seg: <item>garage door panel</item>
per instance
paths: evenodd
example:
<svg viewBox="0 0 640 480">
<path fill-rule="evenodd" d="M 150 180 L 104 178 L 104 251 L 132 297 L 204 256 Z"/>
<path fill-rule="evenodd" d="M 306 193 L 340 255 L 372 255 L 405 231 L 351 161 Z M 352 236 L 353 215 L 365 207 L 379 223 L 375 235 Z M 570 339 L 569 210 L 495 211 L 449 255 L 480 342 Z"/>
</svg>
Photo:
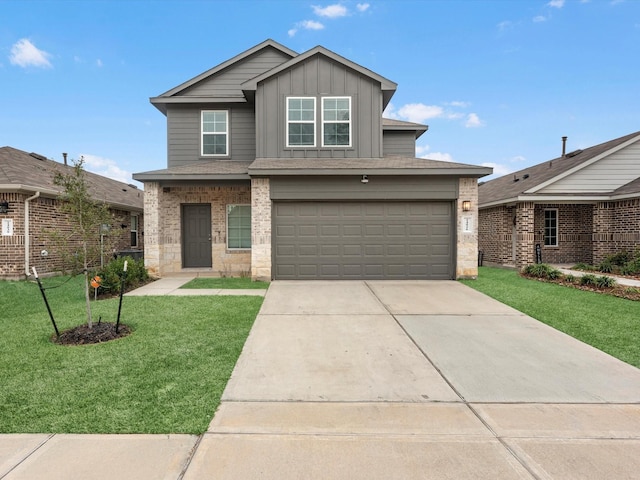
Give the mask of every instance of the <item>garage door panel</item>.
<svg viewBox="0 0 640 480">
<path fill-rule="evenodd" d="M 278 202 L 274 203 L 274 245 L 274 270 L 276 279 L 303 279 L 383 279 L 388 278 L 453 279 L 453 208 L 451 202 L 301 202 Z"/>
</svg>

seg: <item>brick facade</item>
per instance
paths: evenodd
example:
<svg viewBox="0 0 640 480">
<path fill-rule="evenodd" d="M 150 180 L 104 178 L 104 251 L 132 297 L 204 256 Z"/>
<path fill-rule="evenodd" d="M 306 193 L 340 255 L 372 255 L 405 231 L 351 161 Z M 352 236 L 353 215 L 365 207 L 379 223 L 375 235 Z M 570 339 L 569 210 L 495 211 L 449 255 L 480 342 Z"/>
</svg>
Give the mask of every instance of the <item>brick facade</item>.
<svg viewBox="0 0 640 480">
<path fill-rule="evenodd" d="M 40 196 L 29 202 L 29 270 L 34 265 L 39 274 L 47 275 L 64 271 L 69 266 L 64 264 L 60 250 L 49 233 L 52 229 L 66 237 L 73 237 L 73 227 L 66 215 L 60 211 L 60 200 Z M 19 279 L 25 277 L 25 201 L 33 195 L 18 193 L 0 193 L 0 200 L 6 200 L 9 204 L 9 211 L 5 214 L 0 214 L 0 219 L 11 219 L 13 223 L 13 235 L 0 235 L 0 279 Z M 104 261 L 111 259 L 115 250 L 131 250 L 130 228 L 131 224 L 131 212 L 119 210 L 111 210 L 113 220 L 111 226 L 111 235 L 112 248 L 104 252 Z M 143 250 L 143 233 L 138 231 L 138 249 Z M 139 212 L 139 231 L 143 221 L 143 215 Z M 101 259 L 97 258 L 93 265 L 99 265 Z"/>
<path fill-rule="evenodd" d="M 479 248 L 484 252 L 484 260 L 487 264 L 512 265 L 519 268 L 535 262 L 535 245 L 540 243 L 542 250 L 542 261 L 546 263 L 559 264 L 584 263 L 596 265 L 609 255 L 626 250 L 631 251 L 640 248 L 640 198 L 614 202 L 599 202 L 595 204 L 537 204 L 521 202 L 514 206 L 500 206 L 482 209 L 479 213 Z M 544 209 L 558 209 L 558 247 L 544 246 Z M 516 260 L 513 259 L 513 236 L 509 233 L 513 228 L 514 216 L 516 224 Z"/>
<path fill-rule="evenodd" d="M 271 239 L 271 229 L 272 203 L 270 197 L 270 182 L 268 178 L 252 178 L 251 183 L 252 207 L 252 244 L 251 275 L 253 280 L 271 280 L 271 264 L 272 260 Z"/>
<path fill-rule="evenodd" d="M 240 204 L 251 204 L 251 188 L 249 184 L 225 185 L 210 185 L 188 184 L 177 186 L 160 186 L 158 182 L 146 182 L 145 187 L 145 239 L 146 243 L 145 264 L 152 275 L 162 276 L 183 271 L 181 206 L 185 204 L 211 204 L 211 212 L 212 268 L 200 269 L 221 276 L 248 276 L 251 272 L 251 250 L 231 250 L 227 248 L 226 212 L 227 205 Z"/>
</svg>

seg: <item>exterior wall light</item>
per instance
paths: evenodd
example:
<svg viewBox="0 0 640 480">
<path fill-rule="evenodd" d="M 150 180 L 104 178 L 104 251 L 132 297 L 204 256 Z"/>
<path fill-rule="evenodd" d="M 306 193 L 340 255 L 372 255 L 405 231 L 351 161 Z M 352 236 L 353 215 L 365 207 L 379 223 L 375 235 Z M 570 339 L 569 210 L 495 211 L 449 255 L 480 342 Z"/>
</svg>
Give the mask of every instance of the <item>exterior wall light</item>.
<svg viewBox="0 0 640 480">
<path fill-rule="evenodd" d="M 365 174 L 366 175 L 362 175 L 361 182 L 361 183 L 365 184 L 369 182 L 368 176 Z"/>
<path fill-rule="evenodd" d="M 0 201 L 0 214 L 4 214 L 8 213 L 9 205 L 7 201 L 6 200 L 4 201 Z"/>
<path fill-rule="evenodd" d="M 466 200 L 462 202 L 462 210 L 466 212 L 470 211 L 471 209 L 471 201 L 467 200 Z"/>
</svg>

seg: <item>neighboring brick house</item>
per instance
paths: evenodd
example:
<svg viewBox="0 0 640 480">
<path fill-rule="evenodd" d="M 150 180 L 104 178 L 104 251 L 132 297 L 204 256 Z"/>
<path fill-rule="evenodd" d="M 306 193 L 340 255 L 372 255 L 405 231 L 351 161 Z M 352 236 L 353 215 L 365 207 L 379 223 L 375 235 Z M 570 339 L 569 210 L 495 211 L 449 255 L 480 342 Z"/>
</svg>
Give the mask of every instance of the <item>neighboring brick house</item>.
<svg viewBox="0 0 640 480">
<path fill-rule="evenodd" d="M 60 272 L 63 267 L 62 260 L 46 231 L 51 228 L 61 232 L 73 232 L 73 226 L 60 210 L 60 202 L 57 198 L 61 189 L 52 182 L 56 172 L 70 172 L 72 168 L 34 153 L 29 153 L 10 147 L 1 147 L 0 152 L 0 223 L 2 227 L 0 238 L 0 279 L 19 279 L 31 274 L 31 267 L 36 266 L 38 273 L 49 274 Z M 143 191 L 133 186 L 85 171 L 87 183 L 97 200 L 109 203 L 113 219 L 111 230 L 117 234 L 114 239 L 116 251 L 143 252 L 143 210 L 144 198 Z M 111 259 L 114 251 L 105 252 L 105 260 Z"/>
<path fill-rule="evenodd" d="M 563 264 L 579 263 L 598 264 L 608 255 L 625 250 L 631 250 L 640 247 L 640 131 L 582 150 L 564 153 L 566 137 L 563 138 L 563 153 L 560 157 L 487 182 L 479 185 L 479 246 L 486 263 L 522 267 L 537 261 L 536 245 L 544 263 Z"/>
<path fill-rule="evenodd" d="M 269 39 L 157 97 L 150 100 L 167 118 L 168 168 L 135 174 L 134 178 L 145 183 L 145 262 L 150 271 L 161 276 L 186 271 L 205 271 L 223 275 L 246 275 L 256 279 L 450 279 L 477 276 L 477 178 L 490 174 L 491 168 L 415 158 L 415 140 L 427 130 L 426 126 L 381 117 L 397 87 L 395 83 L 320 46 L 299 54 Z"/>
</svg>

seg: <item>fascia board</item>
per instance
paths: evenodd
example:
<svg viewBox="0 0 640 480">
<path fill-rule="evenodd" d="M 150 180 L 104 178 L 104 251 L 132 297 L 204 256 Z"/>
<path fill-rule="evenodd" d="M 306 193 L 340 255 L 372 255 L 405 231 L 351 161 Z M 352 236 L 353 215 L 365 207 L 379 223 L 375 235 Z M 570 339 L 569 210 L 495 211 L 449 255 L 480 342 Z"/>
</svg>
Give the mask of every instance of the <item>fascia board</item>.
<svg viewBox="0 0 640 480">
<path fill-rule="evenodd" d="M 143 182 L 170 181 L 182 181 L 205 180 L 250 180 L 250 176 L 247 174 L 222 174 L 218 175 L 214 174 L 186 174 L 164 173 L 139 173 L 132 176 L 135 180 Z"/>
<path fill-rule="evenodd" d="M 396 176 L 413 176 L 417 175 L 434 176 L 443 176 L 473 178 L 478 178 L 491 173 L 480 172 L 476 169 L 466 169 L 462 168 L 453 170 L 445 168 L 439 169 L 384 169 L 368 168 L 364 166 L 363 167 L 345 168 L 326 168 L 322 169 L 304 168 L 279 169 L 265 168 L 250 168 L 248 173 L 252 176 L 296 176 L 305 175 L 320 176 L 361 175 L 366 174 L 372 176 L 387 176 L 391 175 Z"/>
<path fill-rule="evenodd" d="M 565 178 L 586 167 L 634 143 L 640 139 L 640 135 L 635 137 L 592 158 L 550 179 L 523 192 L 528 194 L 535 193 L 544 188 L 560 180 Z"/>
</svg>

